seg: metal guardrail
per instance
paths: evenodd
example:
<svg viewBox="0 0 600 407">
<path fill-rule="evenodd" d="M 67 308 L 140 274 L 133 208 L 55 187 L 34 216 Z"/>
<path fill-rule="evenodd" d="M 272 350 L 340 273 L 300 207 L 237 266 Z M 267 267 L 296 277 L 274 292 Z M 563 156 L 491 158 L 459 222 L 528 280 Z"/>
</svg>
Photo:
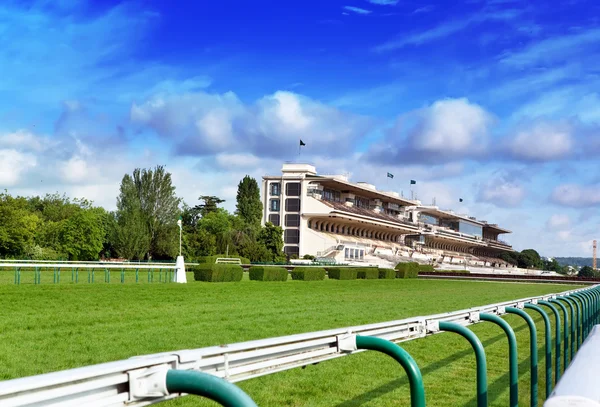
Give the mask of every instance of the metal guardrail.
<svg viewBox="0 0 600 407">
<path fill-rule="evenodd" d="M 45 406 L 146 406 L 183 395 L 183 393 L 171 393 L 166 382 L 170 371 L 192 371 L 211 375 L 218 379 L 233 383 L 286 370 L 313 364 L 375 348 L 358 339 L 365 336 L 398 343 L 448 331 L 457 333 L 468 339 L 476 352 L 478 375 L 477 387 L 479 407 L 487 406 L 487 387 L 485 368 L 485 353 L 478 338 L 465 327 L 482 321 L 481 314 L 501 316 L 507 312 L 518 313 L 525 308 L 533 307 L 544 315 L 547 314 L 535 304 L 569 298 L 581 304 L 578 313 L 581 335 L 587 335 L 592 323 L 598 321 L 598 311 L 600 302 L 598 287 L 567 291 L 559 294 L 533 297 L 482 306 L 459 311 L 374 324 L 350 327 L 191 350 L 182 350 L 138 357 L 126 360 L 0 382 L 0 405 L 4 407 Z M 417 395 L 413 393 L 418 386 L 418 376 L 413 367 L 411 391 L 414 406 L 424 406 Z M 537 363 L 532 359 L 532 399 L 537 396 Z M 578 348 L 582 337 L 570 336 L 567 328 L 565 334 L 564 352 L 568 351 L 567 342 L 575 340 Z M 556 366 L 560 365 L 560 343 L 554 355 Z M 398 358 L 403 354 L 402 349 L 395 351 Z M 403 365 L 408 372 L 410 362 Z M 560 326 L 556 329 L 560 339 Z M 546 387 L 547 397 L 551 387 Z M 565 319 L 570 317 L 565 310 Z M 531 336 L 536 338 L 532 329 Z"/>
</svg>

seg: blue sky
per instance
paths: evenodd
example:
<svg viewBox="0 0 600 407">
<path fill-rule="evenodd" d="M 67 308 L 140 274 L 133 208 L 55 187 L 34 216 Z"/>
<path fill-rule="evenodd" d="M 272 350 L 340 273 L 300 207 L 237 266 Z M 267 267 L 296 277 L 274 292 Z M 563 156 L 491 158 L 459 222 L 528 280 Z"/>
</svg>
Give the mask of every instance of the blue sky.
<svg viewBox="0 0 600 407">
<path fill-rule="evenodd" d="M 91 2 L 71 0 L 2 1 L 0 15 L 0 188 L 25 195 L 59 192 L 90 198 L 109 209 L 114 208 L 121 177 L 135 168 L 163 164 L 172 172 L 179 195 L 192 205 L 199 195 L 212 194 L 225 198 L 227 208 L 233 209 L 237 183 L 246 173 L 256 177 L 279 172 L 283 160 L 298 160 L 298 139 L 305 142 L 300 160 L 314 163 L 320 173 L 347 173 L 356 181 L 370 181 L 382 189 L 409 192 L 408 181 L 417 179 L 417 198 L 498 223 L 514 231 L 506 239 L 518 249 L 534 247 L 546 256 L 589 255 L 600 217 L 600 132 L 600 69 L 600 3 L 575 0 L 556 3 L 503 0 L 427 1 L 378 0 L 277 2 L 273 1 L 191 2 L 182 8 L 165 1 Z"/>
</svg>

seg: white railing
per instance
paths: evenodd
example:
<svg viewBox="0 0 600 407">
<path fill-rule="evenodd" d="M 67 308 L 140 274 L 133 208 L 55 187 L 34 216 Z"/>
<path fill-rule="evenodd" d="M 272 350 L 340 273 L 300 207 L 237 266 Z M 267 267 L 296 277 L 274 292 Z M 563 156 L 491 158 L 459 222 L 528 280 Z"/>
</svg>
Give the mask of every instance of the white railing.
<svg viewBox="0 0 600 407">
<path fill-rule="evenodd" d="M 350 335 L 363 335 L 377 337 L 398 343 L 441 333 L 435 327 L 442 321 L 453 322 L 465 326 L 477 323 L 481 312 L 502 315 L 509 306 L 523 309 L 526 303 L 533 303 L 582 290 L 571 290 L 566 292 L 497 303 L 453 312 L 367 325 L 349 327 L 198 349 L 168 352 L 58 372 L 0 382 L 0 407 L 43 406 L 146 406 L 183 395 L 157 391 L 151 388 L 152 380 L 157 376 L 162 376 L 170 369 L 199 371 L 223 378 L 233 383 L 325 361 L 359 352 L 346 350 L 339 343 Z"/>
</svg>

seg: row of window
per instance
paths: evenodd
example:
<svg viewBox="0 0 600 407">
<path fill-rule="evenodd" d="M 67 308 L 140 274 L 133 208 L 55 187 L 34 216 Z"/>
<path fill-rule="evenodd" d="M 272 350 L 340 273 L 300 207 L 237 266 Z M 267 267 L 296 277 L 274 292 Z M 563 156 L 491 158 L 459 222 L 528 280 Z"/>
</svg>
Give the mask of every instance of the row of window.
<svg viewBox="0 0 600 407">
<path fill-rule="evenodd" d="M 301 184 L 298 182 L 289 182 L 285 184 L 286 186 L 286 196 L 300 196 L 301 192 Z M 279 196 L 281 193 L 281 182 L 271 182 L 270 185 L 270 196 Z"/>
<path fill-rule="evenodd" d="M 363 260 L 364 258 L 364 249 L 346 248 L 345 249 L 345 259 L 354 259 Z"/>
<path fill-rule="evenodd" d="M 384 240 L 393 242 L 397 241 L 397 237 L 393 234 L 389 234 L 386 232 L 382 232 L 371 230 L 359 229 L 355 227 L 337 224 L 323 223 L 317 223 L 310 220 L 308 222 L 308 228 L 314 230 L 352 236 L 363 237 L 373 239 Z"/>
<path fill-rule="evenodd" d="M 284 253 L 290 256 L 296 255 L 297 257 L 299 254 L 299 247 L 297 246 L 284 246 Z"/>
<path fill-rule="evenodd" d="M 300 215 L 296 214 L 289 214 L 285 215 L 285 226 L 288 227 L 299 227 L 300 225 Z M 278 214 L 270 214 L 268 220 L 269 218 L 269 222 L 276 226 L 280 226 L 281 224 L 280 219 L 280 215 Z"/>
<path fill-rule="evenodd" d="M 285 212 L 300 212 L 300 198 L 286 198 L 285 201 Z M 276 212 L 280 211 L 280 199 L 270 199 L 269 206 L 271 212 Z"/>
</svg>

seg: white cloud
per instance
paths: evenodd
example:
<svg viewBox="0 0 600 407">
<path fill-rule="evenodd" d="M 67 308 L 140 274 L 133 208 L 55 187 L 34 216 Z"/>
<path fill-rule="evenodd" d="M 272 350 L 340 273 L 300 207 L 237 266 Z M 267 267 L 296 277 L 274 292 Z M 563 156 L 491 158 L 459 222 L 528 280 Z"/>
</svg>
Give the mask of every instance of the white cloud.
<svg viewBox="0 0 600 407">
<path fill-rule="evenodd" d="M 28 170 L 35 167 L 37 163 L 35 155 L 21 152 L 14 149 L 0 149 L 0 190 L 17 185 Z"/>
<path fill-rule="evenodd" d="M 369 3 L 379 5 L 395 5 L 400 1 L 398 0 L 367 0 Z"/>
<path fill-rule="evenodd" d="M 556 231 L 557 230 L 564 230 L 570 228 L 571 224 L 571 221 L 569 216 L 565 214 L 553 214 L 546 223 L 546 227 L 550 230 Z"/>
<path fill-rule="evenodd" d="M 372 121 L 364 117 L 345 112 L 295 93 L 283 91 L 279 91 L 261 98 L 252 104 L 243 104 L 234 93 L 212 94 L 201 92 L 152 98 L 142 103 L 133 103 L 129 116 L 134 124 L 151 129 L 176 146 L 176 151 L 183 155 L 207 155 L 221 152 L 234 153 L 250 153 L 262 157 L 277 156 L 282 157 L 295 151 L 301 138 L 306 144 L 305 150 L 311 151 L 316 155 L 329 155 L 346 153 L 354 149 L 353 143 L 363 136 L 371 129 Z"/>
<path fill-rule="evenodd" d="M 526 192 L 524 187 L 518 183 L 502 175 L 499 175 L 481 183 L 479 190 L 478 197 L 479 201 L 483 202 L 487 202 L 500 207 L 515 207 L 520 205 L 526 196 Z"/>
<path fill-rule="evenodd" d="M 513 156 L 518 159 L 538 161 L 546 161 L 564 158 L 568 156 L 572 153 L 574 145 L 571 133 L 571 127 L 564 123 L 555 123 L 539 122 L 528 128 L 518 131 L 514 136 L 510 142 L 510 151 Z"/>
<path fill-rule="evenodd" d="M 433 153 L 444 151 L 452 153 L 477 153 L 483 151 L 487 146 L 488 129 L 492 121 L 491 115 L 478 105 L 474 104 L 464 99 L 449 99 L 435 102 L 431 107 L 423 110 L 421 121 L 411 136 L 412 145 L 415 149 Z"/>
<path fill-rule="evenodd" d="M 589 186 L 573 184 L 563 184 L 556 187 L 553 191 L 550 198 L 552 202 L 562 206 L 571 207 L 582 208 L 600 205 L 600 185 L 589 185 Z"/>
<path fill-rule="evenodd" d="M 372 11 L 365 9 L 357 7 L 349 6 L 345 6 L 342 8 L 348 11 L 353 12 L 357 14 L 365 15 L 373 13 L 372 12 Z"/>
<path fill-rule="evenodd" d="M 257 167 L 261 164 L 261 159 L 251 154 L 234 154 L 220 153 L 222 154 L 217 154 L 215 158 L 217 163 L 221 168 L 228 169 L 239 169 Z"/>
</svg>

